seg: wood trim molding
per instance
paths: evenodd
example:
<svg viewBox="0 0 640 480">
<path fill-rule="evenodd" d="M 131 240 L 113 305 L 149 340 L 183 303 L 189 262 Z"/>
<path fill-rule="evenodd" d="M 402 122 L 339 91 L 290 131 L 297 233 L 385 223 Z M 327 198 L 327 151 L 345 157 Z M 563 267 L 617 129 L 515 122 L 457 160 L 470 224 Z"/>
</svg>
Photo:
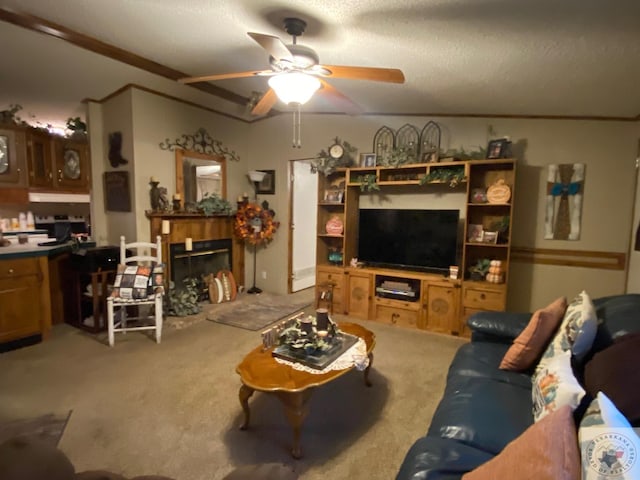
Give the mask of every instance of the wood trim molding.
<svg viewBox="0 0 640 480">
<path fill-rule="evenodd" d="M 188 77 L 190 75 L 171 68 L 115 46 L 106 43 L 63 26 L 33 15 L 15 11 L 3 6 L 0 10 L 0 20 L 60 39 L 74 45 L 112 59 L 176 81 L 180 78 Z M 245 105 L 249 102 L 248 98 L 209 83 L 190 84 L 191 87 L 219 97 L 239 105 Z"/>
<path fill-rule="evenodd" d="M 626 267 L 626 254 L 617 252 L 589 251 L 578 250 L 558 249 L 519 247 L 511 247 L 511 261 L 518 262 L 539 264 L 590 268 L 625 271 Z"/>
</svg>

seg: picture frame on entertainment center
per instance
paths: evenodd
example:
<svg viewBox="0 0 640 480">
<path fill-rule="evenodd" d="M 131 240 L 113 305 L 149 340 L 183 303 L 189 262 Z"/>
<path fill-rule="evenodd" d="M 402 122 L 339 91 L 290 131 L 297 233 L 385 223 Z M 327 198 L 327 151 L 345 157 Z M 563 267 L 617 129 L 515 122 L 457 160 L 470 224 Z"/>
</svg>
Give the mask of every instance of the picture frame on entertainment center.
<svg viewBox="0 0 640 480">
<path fill-rule="evenodd" d="M 328 203 L 343 203 L 344 191 L 341 189 L 326 189 L 324 192 L 323 202 Z"/>
<path fill-rule="evenodd" d="M 377 166 L 376 165 L 376 154 L 374 153 L 364 153 L 360 155 L 359 167 L 363 167 L 368 168 Z"/>
<path fill-rule="evenodd" d="M 482 224 L 469 224 L 467 233 L 468 243 L 483 243 L 483 235 L 484 233 Z"/>
<path fill-rule="evenodd" d="M 498 234 L 498 232 L 486 231 L 484 231 L 483 234 L 482 241 L 483 243 L 492 244 L 497 244 Z"/>
</svg>

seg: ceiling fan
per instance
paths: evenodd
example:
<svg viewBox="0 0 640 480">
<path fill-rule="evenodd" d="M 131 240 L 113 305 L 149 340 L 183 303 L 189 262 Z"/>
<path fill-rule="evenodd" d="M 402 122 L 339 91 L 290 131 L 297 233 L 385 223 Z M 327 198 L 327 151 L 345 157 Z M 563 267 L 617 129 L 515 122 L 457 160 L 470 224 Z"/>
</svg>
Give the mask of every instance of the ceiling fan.
<svg viewBox="0 0 640 480">
<path fill-rule="evenodd" d="M 263 115 L 268 113 L 279 98 L 287 104 L 305 104 L 319 88 L 332 101 L 349 113 L 354 114 L 361 112 L 361 108 L 325 80 L 325 78 L 338 78 L 396 83 L 404 83 L 404 75 L 400 69 L 350 66 L 320 65 L 317 53 L 309 47 L 297 43 L 296 39 L 304 33 L 307 23 L 299 18 L 284 18 L 284 30 L 294 38 L 292 44 L 287 45 L 279 38 L 275 36 L 251 32 L 247 34 L 269 53 L 270 70 L 260 70 L 183 78 L 177 81 L 187 84 L 191 83 L 257 76 L 269 77 L 269 88 L 251 111 L 252 115 Z"/>
</svg>

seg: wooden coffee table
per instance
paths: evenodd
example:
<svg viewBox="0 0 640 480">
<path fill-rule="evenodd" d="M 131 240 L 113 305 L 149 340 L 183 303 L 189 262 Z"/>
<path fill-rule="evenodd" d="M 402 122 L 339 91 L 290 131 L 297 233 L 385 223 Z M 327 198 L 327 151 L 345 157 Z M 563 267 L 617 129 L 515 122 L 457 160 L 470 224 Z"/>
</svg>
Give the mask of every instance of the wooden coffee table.
<svg viewBox="0 0 640 480">
<path fill-rule="evenodd" d="M 257 391 L 274 394 L 279 398 L 284 407 L 286 416 L 293 429 L 293 444 L 291 452 L 294 458 L 301 458 L 300 435 L 301 426 L 308 413 L 308 403 L 315 388 L 334 380 L 350 371 L 355 367 L 339 370 L 334 370 L 321 374 L 314 374 L 297 370 L 289 366 L 277 362 L 272 355 L 272 348 L 268 349 L 259 346 L 250 352 L 236 368 L 236 372 L 240 375 L 242 384 L 239 393 L 239 398 L 244 414 L 244 421 L 241 426 L 241 430 L 247 429 L 250 421 L 249 398 Z M 375 337 L 374 333 L 357 324 L 349 323 L 340 323 L 339 327 L 342 331 L 359 337 L 365 340 L 369 364 L 364 371 L 365 386 L 371 386 L 368 376 L 373 360 L 373 349 L 375 345 Z"/>
</svg>

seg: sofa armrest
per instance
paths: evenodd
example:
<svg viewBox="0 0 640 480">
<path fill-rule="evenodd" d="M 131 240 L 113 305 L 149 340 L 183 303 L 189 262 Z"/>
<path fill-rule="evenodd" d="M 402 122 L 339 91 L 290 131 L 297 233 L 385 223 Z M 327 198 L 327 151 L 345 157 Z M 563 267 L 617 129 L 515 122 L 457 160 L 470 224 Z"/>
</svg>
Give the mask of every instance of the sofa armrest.
<svg viewBox="0 0 640 480">
<path fill-rule="evenodd" d="M 490 341 L 508 343 L 512 342 L 521 332 L 526 326 L 530 320 L 532 313 L 493 312 L 485 311 L 474 314 L 467 320 L 467 324 L 472 332 L 472 341 Z"/>
</svg>

